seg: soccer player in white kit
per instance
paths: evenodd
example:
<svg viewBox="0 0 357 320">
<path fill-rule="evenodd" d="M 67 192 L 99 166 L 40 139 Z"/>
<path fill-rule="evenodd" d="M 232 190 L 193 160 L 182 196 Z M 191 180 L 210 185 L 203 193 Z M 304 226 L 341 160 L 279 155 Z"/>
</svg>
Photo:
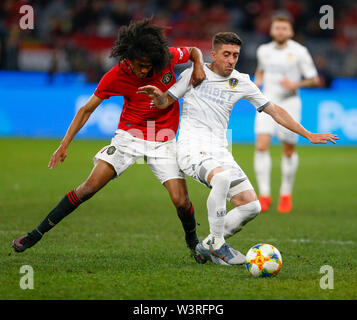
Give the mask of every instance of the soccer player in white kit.
<svg viewBox="0 0 357 320">
<path fill-rule="evenodd" d="M 241 230 L 244 225 L 257 216 L 261 208 L 255 192 L 247 176 L 237 163 L 227 148 L 227 140 L 226 136 L 229 118 L 233 107 L 239 99 L 246 99 L 251 102 L 258 112 L 264 111 L 282 125 L 316 143 L 334 142 L 337 137 L 331 133 L 321 134 L 315 134 L 306 130 L 298 123 L 282 108 L 269 101 L 250 79 L 248 74 L 240 73 L 234 69 L 237 62 L 242 42 L 236 34 L 231 32 L 223 32 L 215 35 L 213 39 L 212 64 L 204 64 L 206 79 L 194 89 L 190 82 L 192 67 L 182 72 L 177 82 L 164 93 L 154 86 L 145 86 L 138 89 L 138 93 L 145 94 L 152 98 L 158 108 L 168 108 L 176 100 L 183 96 L 181 121 L 177 147 L 177 158 L 179 166 L 185 173 L 197 181 L 211 188 L 207 201 L 208 217 L 210 229 L 210 234 L 196 246 L 196 252 L 206 259 L 216 264 L 230 265 L 241 264 L 245 263 L 245 256 L 225 243 L 225 239 Z M 235 207 L 226 214 L 226 202 L 227 198 Z"/>
<path fill-rule="evenodd" d="M 290 40 L 293 36 L 293 28 L 291 20 L 285 16 L 276 16 L 272 18 L 271 30 L 272 42 L 259 46 L 257 53 L 258 64 L 255 76 L 255 84 L 259 87 L 263 84 L 263 92 L 266 97 L 282 106 L 297 122 L 301 122 L 301 100 L 298 94 L 298 88 L 313 87 L 319 85 L 319 79 L 312 59 L 307 49 L 296 41 Z M 280 190 L 280 200 L 277 208 L 280 213 L 289 213 L 292 209 L 292 192 L 294 180 L 298 165 L 298 156 L 294 149 L 298 139 L 297 134 L 283 127 L 277 123 L 266 113 L 258 113 L 255 118 L 256 148 L 254 158 L 254 166 L 259 192 L 259 200 L 263 211 L 267 211 L 272 202 L 270 185 L 271 167 L 271 159 L 269 149 L 271 137 L 275 136 L 281 141 L 283 150 L 281 165 L 282 178 Z"/>
</svg>

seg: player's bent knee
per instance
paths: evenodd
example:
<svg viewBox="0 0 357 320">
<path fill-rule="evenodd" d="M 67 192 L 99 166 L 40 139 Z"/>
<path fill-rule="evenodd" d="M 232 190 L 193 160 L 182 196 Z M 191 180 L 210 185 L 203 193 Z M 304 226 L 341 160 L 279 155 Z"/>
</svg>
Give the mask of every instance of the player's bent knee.
<svg viewBox="0 0 357 320">
<path fill-rule="evenodd" d="M 225 171 L 221 171 L 215 174 L 214 175 L 209 183 L 213 186 L 212 184 L 222 186 L 226 186 L 231 184 L 231 179 L 230 172 L 227 170 L 223 170 Z"/>
<path fill-rule="evenodd" d="M 253 188 L 253 187 L 248 179 L 247 179 L 230 188 L 228 196 L 228 200 L 236 207 L 241 206 L 254 201 L 258 200 L 257 196 Z"/>
<path fill-rule="evenodd" d="M 253 201 L 252 201 L 244 205 L 239 207 L 241 212 L 244 216 L 244 223 L 242 224 L 245 224 L 250 221 L 254 219 L 261 211 L 261 206 L 259 201 L 257 200 Z"/>
<path fill-rule="evenodd" d="M 263 152 L 267 151 L 269 149 L 270 145 L 270 141 L 271 137 L 270 136 L 266 134 L 261 134 L 263 135 L 258 135 L 258 137 L 256 141 L 255 146 L 256 151 Z"/>
<path fill-rule="evenodd" d="M 187 208 L 191 205 L 190 200 L 187 193 L 181 190 L 175 190 L 173 193 L 171 190 L 170 194 L 171 200 L 174 205 L 177 209 L 180 208 Z"/>
<path fill-rule="evenodd" d="M 254 219 L 261 211 L 261 206 L 259 201 L 257 200 L 253 201 L 248 203 L 251 208 L 250 209 L 250 215 L 251 219 Z"/>
<path fill-rule="evenodd" d="M 284 156 L 288 157 L 286 158 L 291 158 L 294 154 L 295 153 L 294 149 L 290 149 L 286 150 L 286 148 L 283 153 L 284 153 Z"/>
<path fill-rule="evenodd" d="M 267 146 L 257 145 L 255 149 L 257 150 L 255 151 L 261 152 L 265 152 L 269 150 L 269 145 Z"/>
<path fill-rule="evenodd" d="M 185 196 L 182 197 L 172 198 L 172 201 L 174 205 L 177 209 L 184 208 L 188 208 L 191 204 L 189 198 Z"/>
</svg>

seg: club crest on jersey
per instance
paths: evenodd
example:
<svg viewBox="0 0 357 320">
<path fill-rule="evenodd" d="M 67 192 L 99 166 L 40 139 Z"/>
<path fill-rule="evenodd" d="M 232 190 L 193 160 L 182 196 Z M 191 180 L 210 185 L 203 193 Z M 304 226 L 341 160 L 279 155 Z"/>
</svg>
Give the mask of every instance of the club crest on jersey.
<svg viewBox="0 0 357 320">
<path fill-rule="evenodd" d="M 116 147 L 114 146 L 110 146 L 107 150 L 107 154 L 110 155 L 114 154 L 115 150 L 116 152 Z"/>
<path fill-rule="evenodd" d="M 170 71 L 166 73 L 161 80 L 162 83 L 166 85 L 171 82 L 171 81 L 173 77 L 172 73 Z"/>
<path fill-rule="evenodd" d="M 232 79 L 229 79 L 229 85 L 231 89 L 235 88 L 236 87 L 238 83 L 238 79 L 234 78 L 230 78 Z"/>
</svg>

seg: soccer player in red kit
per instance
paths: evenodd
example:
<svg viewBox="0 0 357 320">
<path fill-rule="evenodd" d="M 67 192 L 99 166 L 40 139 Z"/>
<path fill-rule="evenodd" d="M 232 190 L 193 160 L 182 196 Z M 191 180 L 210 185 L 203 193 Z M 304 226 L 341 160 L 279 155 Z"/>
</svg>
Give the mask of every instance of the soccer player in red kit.
<svg viewBox="0 0 357 320">
<path fill-rule="evenodd" d="M 63 162 L 67 155 L 68 146 L 76 134 L 83 126 L 94 111 L 104 99 L 119 95 L 124 97 L 124 103 L 118 127 L 109 145 L 101 149 L 93 159 L 95 165 L 87 180 L 68 193 L 36 228 L 25 236 L 15 239 L 12 244 L 15 252 L 21 252 L 31 247 L 40 240 L 42 236 L 85 201 L 91 197 L 111 180 L 119 176 L 139 158 L 144 158 L 154 174 L 166 188 L 181 220 L 185 235 L 186 244 L 193 254 L 198 240 L 196 233 L 196 225 L 193 206 L 189 198 L 184 174 L 179 168 L 176 161 L 176 133 L 178 128 L 180 111 L 178 102 L 173 103 L 171 107 L 164 110 L 156 108 L 153 102 L 149 97 L 137 94 L 138 88 L 148 84 L 153 84 L 163 91 L 168 90 L 176 81 L 173 68 L 175 64 L 184 63 L 191 59 L 195 65 L 192 80 L 194 86 L 198 85 L 205 77 L 202 54 L 199 49 L 192 47 L 184 47 L 178 48 L 168 47 L 162 28 L 151 24 L 149 18 L 135 22 L 131 22 L 129 26 L 122 26 L 119 30 L 118 36 L 110 56 L 118 59 L 118 64 L 103 76 L 94 93 L 85 105 L 78 110 L 59 147 L 51 157 L 48 167 L 54 169 L 59 161 Z M 194 255 L 196 261 L 200 262 L 198 257 Z"/>
</svg>

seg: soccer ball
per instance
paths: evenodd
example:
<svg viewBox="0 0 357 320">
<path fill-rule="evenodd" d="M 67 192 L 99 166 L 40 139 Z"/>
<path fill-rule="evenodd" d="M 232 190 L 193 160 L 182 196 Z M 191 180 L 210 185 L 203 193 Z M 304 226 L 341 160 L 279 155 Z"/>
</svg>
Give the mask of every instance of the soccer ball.
<svg viewBox="0 0 357 320">
<path fill-rule="evenodd" d="M 274 246 L 269 244 L 264 243 L 262 244 L 258 244 L 249 249 L 246 255 L 246 267 L 250 275 L 251 276 L 256 278 L 259 277 L 268 277 L 273 276 L 277 274 L 281 268 L 282 264 L 282 258 L 280 252 Z"/>
</svg>

